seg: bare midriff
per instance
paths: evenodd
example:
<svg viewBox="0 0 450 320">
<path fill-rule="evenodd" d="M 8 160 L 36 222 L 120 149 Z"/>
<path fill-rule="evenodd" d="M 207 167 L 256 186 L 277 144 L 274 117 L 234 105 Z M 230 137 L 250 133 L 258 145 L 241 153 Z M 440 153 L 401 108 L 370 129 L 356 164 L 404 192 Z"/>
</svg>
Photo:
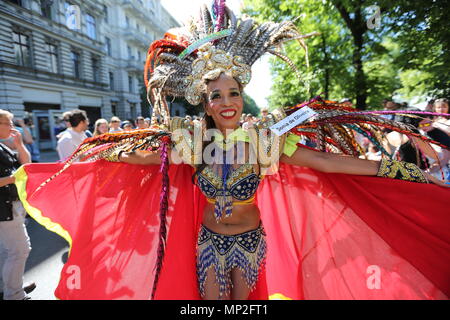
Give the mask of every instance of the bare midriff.
<svg viewBox="0 0 450 320">
<path fill-rule="evenodd" d="M 257 229 L 260 223 L 260 212 L 258 208 L 255 204 L 233 205 L 231 216 L 227 217 L 224 216 L 217 222 L 214 212 L 214 204 L 208 203 L 205 208 L 203 214 L 203 225 L 212 231 L 220 234 L 229 235 L 233 235 Z"/>
</svg>

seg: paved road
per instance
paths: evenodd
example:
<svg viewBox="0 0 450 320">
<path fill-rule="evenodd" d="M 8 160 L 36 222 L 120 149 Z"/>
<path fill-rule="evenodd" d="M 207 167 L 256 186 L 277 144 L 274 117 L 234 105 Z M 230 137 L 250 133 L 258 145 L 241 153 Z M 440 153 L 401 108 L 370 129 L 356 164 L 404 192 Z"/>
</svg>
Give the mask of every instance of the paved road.
<svg viewBox="0 0 450 320">
<path fill-rule="evenodd" d="M 59 275 L 64 264 L 67 260 L 69 248 L 68 244 L 65 240 L 54 233 L 47 230 L 32 219 L 28 219 L 27 228 L 31 242 L 32 250 L 27 261 L 25 274 L 24 278 L 25 282 L 30 281 L 34 281 L 37 287 L 30 295 L 33 300 L 55 300 L 54 291 L 59 281 Z"/>
<path fill-rule="evenodd" d="M 52 232 L 47 230 L 32 219 L 28 219 L 27 228 L 31 242 L 32 250 L 27 261 L 25 274 L 24 278 L 25 282 L 30 281 L 34 281 L 37 287 L 30 295 L 33 300 L 55 300 L 54 291 L 59 281 L 59 275 L 64 263 L 67 259 L 69 247 L 65 240 Z M 46 151 L 41 153 L 41 162 L 54 162 L 58 160 L 57 151 Z"/>
</svg>

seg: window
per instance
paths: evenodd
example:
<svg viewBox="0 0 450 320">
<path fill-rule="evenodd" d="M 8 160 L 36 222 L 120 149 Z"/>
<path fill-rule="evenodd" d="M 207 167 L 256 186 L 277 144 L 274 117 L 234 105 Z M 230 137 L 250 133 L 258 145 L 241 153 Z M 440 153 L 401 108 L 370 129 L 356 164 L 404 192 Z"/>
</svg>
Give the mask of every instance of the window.
<svg viewBox="0 0 450 320">
<path fill-rule="evenodd" d="M 92 39 L 96 40 L 96 26 L 95 19 L 92 15 L 88 14 L 86 14 L 86 15 L 87 35 Z"/>
<path fill-rule="evenodd" d="M 105 5 L 103 5 L 104 21 L 107 23 L 109 23 L 108 11 L 108 7 Z"/>
<path fill-rule="evenodd" d="M 111 39 L 107 37 L 105 37 L 105 49 L 108 56 L 112 56 L 112 50 L 111 43 Z"/>
<path fill-rule="evenodd" d="M 109 72 L 109 86 L 111 90 L 112 90 L 116 89 L 114 87 L 114 74 L 113 72 Z M 114 110 L 113 113 L 114 114 L 115 114 Z"/>
<path fill-rule="evenodd" d="M 49 62 L 49 72 L 56 73 L 58 73 L 59 69 L 58 64 L 58 47 L 54 44 L 50 43 L 46 43 L 45 46 L 46 50 L 47 58 Z"/>
<path fill-rule="evenodd" d="M 135 119 L 136 117 L 136 104 L 134 103 L 130 103 L 130 108 L 131 118 Z"/>
<path fill-rule="evenodd" d="M 31 56 L 29 36 L 23 33 L 13 31 L 13 44 L 16 64 L 23 66 L 31 67 Z"/>
<path fill-rule="evenodd" d="M 142 59 L 141 52 L 141 51 L 138 51 L 138 61 L 141 62 L 141 57 Z"/>
<path fill-rule="evenodd" d="M 41 12 L 43 16 L 49 19 L 52 19 L 52 5 L 53 1 L 49 0 L 41 0 L 40 3 Z"/>
<path fill-rule="evenodd" d="M 129 27 L 130 25 L 130 21 L 128 17 L 127 16 L 125 17 L 126 21 L 126 26 Z"/>
<path fill-rule="evenodd" d="M 93 81 L 96 82 L 100 82 L 100 58 L 98 57 L 92 57 L 92 63 Z"/>
<path fill-rule="evenodd" d="M 19 6 L 22 6 L 22 1 L 20 0 L 7 0 L 7 1 L 15 4 Z"/>
<path fill-rule="evenodd" d="M 127 49 L 128 59 L 132 59 L 133 58 L 132 54 L 132 50 L 130 46 L 127 46 Z"/>
<path fill-rule="evenodd" d="M 71 51 L 71 57 L 73 70 L 74 74 L 73 74 L 75 78 L 81 78 L 81 72 L 80 57 L 80 53 L 75 51 Z"/>
<path fill-rule="evenodd" d="M 130 93 L 134 93 L 133 81 L 133 77 L 132 76 L 128 76 L 128 80 L 129 90 Z"/>
<path fill-rule="evenodd" d="M 115 117 L 117 114 L 117 103 L 113 101 L 111 101 L 111 107 L 112 113 Z"/>
</svg>

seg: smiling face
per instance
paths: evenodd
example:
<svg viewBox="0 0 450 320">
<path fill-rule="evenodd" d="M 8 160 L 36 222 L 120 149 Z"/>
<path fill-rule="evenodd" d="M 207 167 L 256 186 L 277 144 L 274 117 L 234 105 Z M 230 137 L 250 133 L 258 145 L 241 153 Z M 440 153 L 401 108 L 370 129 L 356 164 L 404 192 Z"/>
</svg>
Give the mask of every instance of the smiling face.
<svg viewBox="0 0 450 320">
<path fill-rule="evenodd" d="M 106 123 L 102 123 L 98 124 L 98 131 L 102 134 L 107 133 L 108 131 L 108 124 Z"/>
<path fill-rule="evenodd" d="M 239 122 L 243 108 L 243 101 L 241 87 L 235 79 L 228 75 L 222 73 L 217 80 L 209 81 L 207 85 L 207 96 L 206 113 L 213 118 L 217 128 L 223 132 L 227 129 L 235 129 L 239 126 Z"/>
</svg>

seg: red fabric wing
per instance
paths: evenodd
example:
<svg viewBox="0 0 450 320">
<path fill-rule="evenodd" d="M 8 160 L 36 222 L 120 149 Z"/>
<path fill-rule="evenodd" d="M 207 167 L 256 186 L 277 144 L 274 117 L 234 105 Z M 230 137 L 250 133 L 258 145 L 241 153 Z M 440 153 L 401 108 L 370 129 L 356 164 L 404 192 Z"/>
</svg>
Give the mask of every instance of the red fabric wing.
<svg viewBox="0 0 450 320">
<path fill-rule="evenodd" d="M 260 277 L 257 288 L 251 295 L 250 299 L 264 299 L 276 293 L 291 299 L 446 299 L 450 291 L 448 266 L 450 262 L 450 225 L 448 217 L 449 191 L 439 187 L 378 178 L 319 173 L 312 170 L 282 164 L 278 173 L 264 179 L 256 195 L 268 241 L 268 254 L 266 270 Z M 67 231 L 72 242 L 70 256 L 61 273 L 61 280 L 54 294 L 61 299 L 149 299 L 152 291 L 158 241 L 161 176 L 158 166 L 140 166 L 99 161 L 90 163 L 76 163 L 37 192 L 35 188 L 63 166 L 59 164 L 33 164 L 24 166 L 27 175 L 26 200 L 30 214 L 39 222 L 59 233 L 63 229 Z M 171 165 L 169 170 L 170 186 L 167 241 L 164 261 L 156 292 L 155 299 L 199 299 L 195 267 L 195 255 L 197 234 L 201 221 L 205 198 L 191 182 L 192 168 L 185 165 Z"/>
</svg>

